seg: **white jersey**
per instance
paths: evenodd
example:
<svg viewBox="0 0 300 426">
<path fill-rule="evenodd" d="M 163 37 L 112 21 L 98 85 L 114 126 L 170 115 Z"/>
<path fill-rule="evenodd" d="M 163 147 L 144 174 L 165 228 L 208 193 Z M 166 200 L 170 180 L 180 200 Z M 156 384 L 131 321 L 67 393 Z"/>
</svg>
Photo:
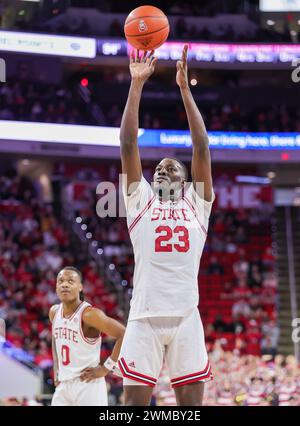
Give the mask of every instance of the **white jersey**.
<svg viewBox="0 0 300 426">
<path fill-rule="evenodd" d="M 135 267 L 133 281 L 133 292 L 129 320 L 157 316 L 185 316 L 194 308 L 198 306 L 199 299 L 198 284 L 198 274 L 200 261 L 207 234 L 209 218 L 214 198 L 214 193 L 211 203 L 201 199 L 196 193 L 192 185 L 186 190 L 183 197 L 176 202 L 169 201 L 161 202 L 148 182 L 142 177 L 137 189 L 128 197 L 123 186 L 128 228 L 133 247 L 135 262 Z"/>
<path fill-rule="evenodd" d="M 63 306 L 61 303 L 56 311 L 52 324 L 52 331 L 55 341 L 58 363 L 58 378 L 61 382 L 74 379 L 79 377 L 83 369 L 90 367 L 96 367 L 100 361 L 101 337 L 92 339 L 84 336 L 82 328 L 82 315 L 84 310 L 92 305 L 86 302 L 82 302 L 70 318 L 65 318 L 63 312 Z"/>
</svg>

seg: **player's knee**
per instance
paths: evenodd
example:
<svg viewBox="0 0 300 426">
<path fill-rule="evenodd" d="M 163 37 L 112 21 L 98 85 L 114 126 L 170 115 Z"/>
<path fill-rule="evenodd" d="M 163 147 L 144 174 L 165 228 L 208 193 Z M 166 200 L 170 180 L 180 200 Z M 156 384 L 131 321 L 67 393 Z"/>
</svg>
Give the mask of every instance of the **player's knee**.
<svg viewBox="0 0 300 426">
<path fill-rule="evenodd" d="M 180 406 L 202 406 L 203 395 L 204 391 L 204 383 L 199 382 L 197 383 L 190 384 L 180 387 L 176 388 L 175 391 L 177 403 Z"/>
<path fill-rule="evenodd" d="M 146 406 L 150 404 L 152 393 L 152 389 L 147 386 L 125 386 L 124 389 L 124 405 L 127 406 Z"/>
</svg>

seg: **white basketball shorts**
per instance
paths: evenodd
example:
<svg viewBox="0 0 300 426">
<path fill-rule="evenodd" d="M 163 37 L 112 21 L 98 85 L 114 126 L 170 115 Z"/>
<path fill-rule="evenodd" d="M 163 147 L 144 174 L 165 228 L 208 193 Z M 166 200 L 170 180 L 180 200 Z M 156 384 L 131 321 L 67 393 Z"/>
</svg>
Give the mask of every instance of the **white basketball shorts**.
<svg viewBox="0 0 300 426">
<path fill-rule="evenodd" d="M 84 382 L 79 379 L 76 379 L 62 382 L 57 386 L 54 394 L 52 400 L 52 406 L 108 406 L 108 401 L 106 383 L 104 378 L 100 378 L 94 380 L 90 382 Z"/>
<path fill-rule="evenodd" d="M 132 320 L 128 322 L 119 358 L 119 367 L 124 378 L 123 385 L 146 385 L 154 387 L 156 384 L 165 359 L 172 387 L 176 387 L 199 381 L 205 382 L 212 379 L 211 368 L 205 345 L 203 325 L 197 307 L 187 317 L 155 317 Z"/>
</svg>

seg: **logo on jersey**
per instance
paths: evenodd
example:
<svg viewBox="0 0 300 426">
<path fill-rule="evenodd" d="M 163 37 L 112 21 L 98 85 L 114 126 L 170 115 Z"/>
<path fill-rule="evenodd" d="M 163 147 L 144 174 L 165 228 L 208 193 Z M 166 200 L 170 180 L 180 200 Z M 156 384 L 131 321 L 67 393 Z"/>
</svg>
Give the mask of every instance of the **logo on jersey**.
<svg viewBox="0 0 300 426">
<path fill-rule="evenodd" d="M 78 332 L 74 330 L 70 329 L 66 327 L 55 327 L 54 332 L 54 338 L 56 339 L 60 339 L 67 340 L 71 341 L 75 343 L 79 343 L 78 338 Z"/>
<path fill-rule="evenodd" d="M 139 31 L 140 32 L 144 32 L 148 30 L 148 28 L 144 20 L 140 20 L 139 23 L 138 27 Z"/>
<path fill-rule="evenodd" d="M 132 362 L 128 364 L 130 367 L 135 368 L 135 364 L 136 363 Z"/>
</svg>

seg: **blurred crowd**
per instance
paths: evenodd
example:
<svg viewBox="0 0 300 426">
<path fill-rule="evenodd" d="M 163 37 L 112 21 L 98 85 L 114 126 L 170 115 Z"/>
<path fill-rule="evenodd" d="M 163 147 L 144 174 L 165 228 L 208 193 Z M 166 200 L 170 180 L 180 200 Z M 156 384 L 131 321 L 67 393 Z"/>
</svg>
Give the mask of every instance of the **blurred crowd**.
<svg viewBox="0 0 300 426">
<path fill-rule="evenodd" d="M 188 17 L 213 17 L 222 14 L 239 14 L 251 16 L 252 20 L 258 22 L 258 19 L 252 19 L 258 16 L 256 8 L 248 2 L 221 1 L 205 2 L 201 1 L 201 5 L 197 2 L 184 0 L 184 2 L 180 1 L 164 2 L 162 5 L 156 4 L 157 7 L 161 7 L 165 14 L 169 16 L 176 16 L 175 25 L 173 25 L 169 39 L 181 40 L 214 41 L 247 42 L 295 42 L 297 37 L 299 38 L 299 33 L 294 32 L 293 37 L 287 21 L 284 27 L 284 31 L 280 32 L 276 31 L 273 25 L 263 29 L 258 25 L 251 31 L 237 32 L 232 24 L 220 24 L 217 28 L 212 31 L 208 26 L 191 23 Z M 39 31 L 51 33 L 99 36 L 124 37 L 123 21 L 117 18 L 112 20 L 110 26 L 108 33 L 103 31 L 100 24 L 98 29 L 91 26 L 87 18 L 79 14 L 75 17 L 66 21 L 60 21 L 54 25 L 52 21 L 47 22 L 36 19 L 29 23 L 28 20 L 19 15 L 16 19 L 14 29 L 23 30 Z M 142 4 L 135 2 L 128 3 L 120 2 L 96 1 L 83 1 L 80 0 L 71 2 L 73 6 L 98 9 L 101 13 L 118 14 L 123 14 L 127 15 L 129 11 Z M 57 8 L 62 14 L 65 10 Z"/>
<path fill-rule="evenodd" d="M 206 269 L 206 273 L 200 274 L 200 310 L 203 314 L 203 319 L 205 324 L 207 346 L 211 349 L 215 341 L 219 339 L 227 350 L 238 350 L 243 354 L 259 355 L 264 354 L 275 355 L 278 342 L 279 332 L 276 319 L 276 313 L 278 309 L 277 286 L 277 277 L 275 271 L 275 264 L 274 249 L 272 243 L 270 221 L 272 217 L 272 208 L 270 204 L 262 202 L 261 207 L 254 209 L 241 209 L 225 211 L 216 209 L 213 211 L 208 239 L 203 256 L 202 267 Z"/>
<path fill-rule="evenodd" d="M 8 83 L 0 87 L 0 119 L 9 120 L 72 124 L 93 124 L 116 127 L 120 127 L 123 106 L 111 100 L 98 97 L 95 90 L 93 103 L 87 105 L 79 97 L 76 87 L 68 89 L 59 86 L 37 83 L 21 82 Z M 201 111 L 208 130 L 215 131 L 291 132 L 300 132 L 300 108 L 283 105 L 274 105 L 270 107 L 244 108 L 239 103 L 219 105 L 205 102 L 198 102 Z M 151 102 L 144 102 L 140 117 L 140 126 L 147 129 L 187 129 L 186 113 L 181 103 L 156 103 L 155 109 Z"/>
<path fill-rule="evenodd" d="M 235 42 L 253 42 L 262 43 L 267 42 L 278 43 L 276 42 L 289 43 L 299 40 L 299 33 L 292 35 L 288 26 L 286 26 L 284 32 L 278 32 L 273 27 L 265 28 L 257 28 L 249 32 L 239 33 L 234 29 L 233 25 L 227 24 L 220 24 L 214 31 L 208 27 L 210 26 L 190 24 L 186 17 L 181 17 L 176 20 L 175 25 L 167 40 L 178 40 L 204 42 L 206 41 Z M 56 26 L 55 30 L 49 26 L 42 30 L 61 34 L 71 34 L 96 36 L 100 37 L 105 36 L 120 38 L 124 37 L 123 21 L 116 18 L 111 22 L 108 34 L 103 32 L 100 26 L 98 31 L 91 27 L 86 18 L 80 18 L 70 24 L 62 23 Z M 37 30 L 41 30 L 39 26 Z"/>
<path fill-rule="evenodd" d="M 286 25 L 284 32 L 278 33 L 273 27 L 265 28 L 257 28 L 251 32 L 237 33 L 232 25 L 228 24 L 220 24 L 214 31 L 207 26 L 190 24 L 186 18 L 181 17 L 176 20 L 175 26 L 168 39 L 171 40 L 179 40 L 203 42 L 209 41 L 232 42 L 255 42 L 259 43 L 270 42 L 283 42 L 290 43 L 295 40 L 295 36 L 292 36 L 288 27 Z M 122 22 L 116 19 L 111 23 L 109 34 L 112 37 L 124 37 L 124 31 Z M 62 32 L 66 32 L 68 28 L 64 27 L 60 29 Z M 80 33 L 83 30 L 82 23 L 79 29 Z M 299 40 L 299 32 L 296 36 Z"/>
<path fill-rule="evenodd" d="M 300 108 L 289 108 L 284 105 L 276 105 L 269 107 L 265 107 L 256 108 L 250 111 L 245 109 L 237 103 L 233 104 L 227 104 L 220 106 L 215 105 L 211 106 L 205 105 L 199 105 L 205 123 L 208 130 L 213 131 L 270 132 L 300 132 Z M 158 111 L 159 107 L 153 112 L 153 108 L 149 109 L 145 106 L 141 115 L 141 125 L 145 128 L 163 129 L 167 128 L 186 129 L 187 125 L 186 112 L 180 104 L 173 108 L 162 108 Z"/>
<path fill-rule="evenodd" d="M 156 7 L 163 8 L 164 12 L 171 15 L 202 16 L 213 16 L 223 11 L 227 13 L 237 13 L 242 12 L 244 6 L 233 0 L 228 0 L 225 5 L 219 0 L 212 1 L 210 0 L 202 0 L 200 5 L 192 0 L 183 0 L 185 1 L 172 0 L 156 1 Z M 81 7 L 96 8 L 105 13 L 128 13 L 128 10 L 131 10 L 141 5 L 141 2 L 137 0 L 130 0 L 125 3 L 120 0 L 113 1 L 105 0 L 100 3 L 96 0 L 71 0 L 70 6 L 75 7 Z M 252 1 L 247 1 L 244 3 L 250 5 Z"/>
<path fill-rule="evenodd" d="M 14 83 L 10 82 L 0 86 L 0 119 L 5 120 L 27 121 L 53 123 L 76 124 L 87 124 L 89 123 L 84 110 L 83 104 L 77 101 L 73 93 L 64 86 L 46 84 L 48 83 L 29 82 L 20 80 Z"/>
<path fill-rule="evenodd" d="M 182 17 L 176 21 L 173 38 L 177 40 L 188 40 L 201 42 L 208 41 L 235 42 L 256 42 L 260 43 L 269 42 L 285 42 L 289 43 L 293 40 L 289 29 L 286 27 L 284 32 L 280 33 L 274 30 L 272 27 L 268 28 L 256 28 L 253 32 L 237 33 L 232 25 L 228 24 L 220 24 L 217 29 L 213 31 L 208 28 L 194 25 L 190 26 L 186 19 Z"/>
<path fill-rule="evenodd" d="M 278 354 L 276 357 L 266 356 L 241 355 L 239 351 L 227 352 L 224 351 L 220 342 L 216 341 L 210 356 L 212 366 L 213 380 L 205 384 L 205 388 L 203 404 L 209 406 L 299 406 L 300 402 L 300 368 L 294 356 L 284 357 Z M 155 393 L 157 405 L 176 405 L 176 401 L 174 391 L 170 388 L 166 367 L 162 373 L 155 389 Z"/>
</svg>

